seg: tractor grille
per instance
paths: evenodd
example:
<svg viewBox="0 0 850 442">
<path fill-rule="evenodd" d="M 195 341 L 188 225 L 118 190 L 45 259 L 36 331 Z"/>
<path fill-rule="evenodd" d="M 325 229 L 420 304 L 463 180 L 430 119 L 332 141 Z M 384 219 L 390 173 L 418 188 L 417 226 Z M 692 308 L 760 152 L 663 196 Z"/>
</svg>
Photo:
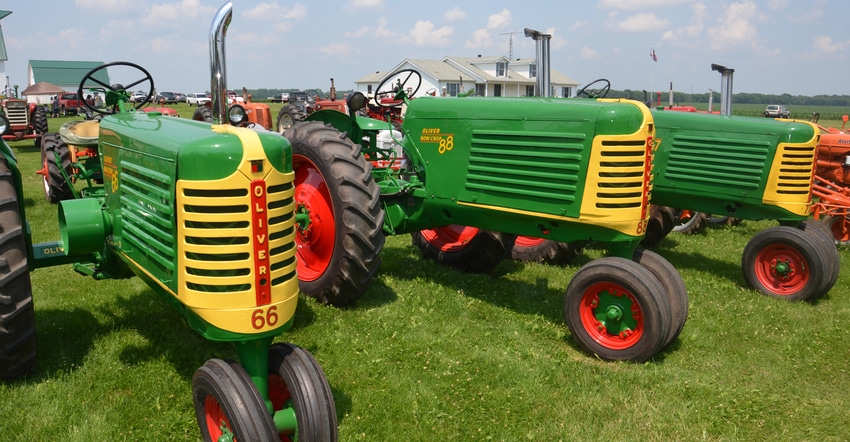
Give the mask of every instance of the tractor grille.
<svg viewBox="0 0 850 442">
<path fill-rule="evenodd" d="M 770 141 L 751 141 L 734 138 L 708 138 L 684 135 L 674 137 L 671 141 L 670 155 L 664 177 L 671 182 L 686 183 L 703 186 L 716 186 L 720 188 L 729 188 L 745 191 L 758 190 L 762 180 L 762 174 L 769 163 Z"/>
<path fill-rule="evenodd" d="M 22 101 L 10 101 L 6 103 L 6 116 L 9 122 L 10 126 L 18 126 L 22 125 L 24 126 L 28 125 L 28 107 L 26 102 Z"/>
<path fill-rule="evenodd" d="M 180 181 L 178 187 L 179 210 L 178 219 L 182 240 L 179 259 L 184 278 L 178 293 L 192 306 L 192 296 L 208 296 L 212 293 L 240 295 L 256 290 L 256 254 L 266 254 L 258 251 L 258 245 L 268 245 L 268 267 L 271 289 L 295 278 L 294 205 L 294 189 L 291 176 L 273 170 L 265 177 L 266 207 L 252 207 L 251 181 L 239 172 L 221 181 Z M 255 238 L 256 232 L 252 219 L 259 209 L 267 221 L 267 237 Z"/>
<path fill-rule="evenodd" d="M 132 252 L 134 259 L 145 262 L 149 270 L 158 274 L 164 281 L 173 278 L 175 257 L 174 209 L 171 199 L 173 180 L 169 176 L 124 160 L 120 166 L 123 248 Z"/>
<path fill-rule="evenodd" d="M 509 198 L 562 205 L 572 204 L 576 199 L 578 177 L 587 139 L 584 134 L 548 133 L 524 133 L 477 130 L 473 132 L 466 186 L 467 190 L 494 193 Z"/>
<path fill-rule="evenodd" d="M 588 177 L 588 185 L 595 184 L 596 207 L 602 209 L 616 209 L 639 208 L 644 207 L 647 182 L 649 174 L 650 160 L 647 156 L 647 139 L 623 139 L 601 140 L 599 150 L 598 177 Z"/>
<path fill-rule="evenodd" d="M 785 145 L 781 145 L 778 150 L 777 158 L 772 169 L 771 174 L 776 176 L 776 193 L 780 195 L 800 195 L 808 197 L 810 191 L 813 172 L 813 165 L 815 160 L 816 148 L 810 145 L 791 146 Z"/>
</svg>

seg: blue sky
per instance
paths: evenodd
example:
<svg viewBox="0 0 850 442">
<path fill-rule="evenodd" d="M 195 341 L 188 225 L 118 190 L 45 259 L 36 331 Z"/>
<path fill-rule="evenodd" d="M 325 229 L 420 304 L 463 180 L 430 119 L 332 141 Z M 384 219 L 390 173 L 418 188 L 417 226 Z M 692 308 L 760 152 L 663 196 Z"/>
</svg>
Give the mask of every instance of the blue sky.
<svg viewBox="0 0 850 442">
<path fill-rule="evenodd" d="M 524 27 L 550 34 L 551 67 L 583 84 L 602 77 L 610 80 L 614 89 L 666 91 L 671 83 L 676 91 L 700 93 L 720 89 L 720 75 L 710 69 L 712 62 L 735 69 L 733 92 L 803 95 L 850 94 L 850 0 L 586 0 L 532 1 L 433 0 L 416 2 L 383 0 L 248 1 L 234 0 L 234 16 L 227 35 L 228 87 L 233 88 L 320 88 L 327 91 L 332 76 L 338 89 L 352 89 L 356 80 L 372 72 L 390 70 L 405 58 L 440 59 L 446 56 L 463 57 L 509 55 L 526 58 L 535 56 L 534 41 L 523 34 Z M 131 61 L 149 69 L 159 90 L 190 92 L 210 89 L 208 31 L 213 16 L 224 0 L 31 0 L 0 3 L 0 9 L 14 12 L 1 21 L 8 54 L 5 71 L 13 84 L 26 85 L 27 62 L 31 59 Z M 653 62 L 648 54 L 653 46 L 659 61 Z"/>
</svg>

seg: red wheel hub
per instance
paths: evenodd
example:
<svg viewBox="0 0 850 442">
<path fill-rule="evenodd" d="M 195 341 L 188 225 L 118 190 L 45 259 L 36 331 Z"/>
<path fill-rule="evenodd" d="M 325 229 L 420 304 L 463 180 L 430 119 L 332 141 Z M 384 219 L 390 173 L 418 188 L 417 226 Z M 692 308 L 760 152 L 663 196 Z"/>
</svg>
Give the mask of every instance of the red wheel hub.
<svg viewBox="0 0 850 442">
<path fill-rule="evenodd" d="M 444 252 L 455 252 L 463 249 L 468 246 L 469 242 L 479 233 L 480 229 L 474 227 L 455 225 L 449 225 L 432 229 L 422 230 L 420 233 L 427 242 Z"/>
<path fill-rule="evenodd" d="M 204 401 L 204 408 L 206 419 L 206 425 L 212 440 L 219 440 L 220 437 L 224 435 L 233 435 L 231 426 L 224 411 L 216 399 L 211 395 L 207 395 Z"/>
<path fill-rule="evenodd" d="M 591 338 L 599 344 L 613 350 L 623 350 L 635 345 L 642 337 L 644 329 L 644 319 L 638 301 L 631 292 L 618 284 L 607 282 L 600 282 L 589 287 L 582 296 L 579 313 L 582 326 Z"/>
<path fill-rule="evenodd" d="M 297 269 L 299 279 L 305 281 L 313 281 L 321 277 L 327 269 L 332 259 L 334 248 L 336 231 L 332 200 L 326 181 L 315 164 L 305 157 L 295 155 L 293 159 L 293 168 L 295 172 L 295 194 L 296 210 L 304 219 L 296 223 Z"/>
<path fill-rule="evenodd" d="M 760 251 L 755 261 L 755 275 L 761 285 L 776 294 L 782 296 L 792 295 L 803 289 L 810 279 L 809 265 L 804 256 L 795 249 L 783 244 L 777 244 L 766 247 Z"/>
</svg>

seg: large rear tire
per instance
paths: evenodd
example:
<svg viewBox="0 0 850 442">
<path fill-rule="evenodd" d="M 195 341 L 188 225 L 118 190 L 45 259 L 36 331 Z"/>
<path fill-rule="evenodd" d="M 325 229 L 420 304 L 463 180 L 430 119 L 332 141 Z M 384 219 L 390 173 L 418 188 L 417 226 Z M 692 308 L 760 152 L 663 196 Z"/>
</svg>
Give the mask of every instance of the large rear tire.
<svg viewBox="0 0 850 442">
<path fill-rule="evenodd" d="M 220 440 L 229 440 L 267 442 L 276 442 L 280 440 L 271 415 L 250 377 L 240 365 L 219 359 L 210 359 L 193 374 L 192 389 L 197 422 L 205 442 L 214 442 Z M 230 435 L 235 439 L 226 439 Z"/>
<path fill-rule="evenodd" d="M 202 121 L 210 123 L 214 122 L 213 121 L 213 113 L 211 108 L 207 106 L 203 105 L 199 105 L 193 113 L 192 119 L 198 121 Z"/>
<path fill-rule="evenodd" d="M 36 136 L 35 141 L 35 147 L 40 148 L 42 138 L 49 130 L 48 126 L 47 111 L 43 106 L 36 106 L 32 114 L 32 119 L 34 131 Z"/>
<path fill-rule="evenodd" d="M 675 218 L 673 209 L 666 206 L 650 205 L 650 216 L 647 225 L 645 235 L 640 244 L 645 247 L 653 247 L 659 243 L 673 230 L 675 223 Z"/>
<path fill-rule="evenodd" d="M 71 177 L 73 172 L 72 168 L 71 153 L 67 144 L 63 141 L 58 133 L 46 133 L 43 138 L 41 146 L 41 158 L 43 166 L 42 170 L 44 190 L 47 202 L 54 204 L 64 200 L 71 199 L 73 195 L 70 185 L 63 174 Z M 55 154 L 58 154 L 58 161 Z"/>
<path fill-rule="evenodd" d="M 275 412 L 288 408 L 294 409 L 297 425 L 297 433 L 285 432 L 280 433 L 281 441 L 300 441 L 334 442 L 338 440 L 337 416 L 332 393 L 325 375 L 318 363 L 308 351 L 289 343 L 277 343 L 270 348 L 269 361 L 269 393 Z"/>
<path fill-rule="evenodd" d="M 0 379 L 14 379 L 36 369 L 36 331 L 31 282 L 27 261 L 28 257 L 23 226 L 12 174 L 5 159 L 0 158 Z"/>
<path fill-rule="evenodd" d="M 535 262 L 551 264 L 568 264 L 582 252 L 582 242 L 578 241 L 571 243 L 563 243 L 552 240 L 540 238 L 524 236 L 518 236 L 511 251 L 511 259 L 523 262 Z"/>
<path fill-rule="evenodd" d="M 440 264 L 453 267 L 463 272 L 472 273 L 486 273 L 491 271 L 509 255 L 516 237 L 504 233 L 479 229 L 474 227 L 455 225 L 449 225 L 412 233 L 412 243 L 420 249 L 424 257 L 434 260 Z"/>
<path fill-rule="evenodd" d="M 676 222 L 672 231 L 683 234 L 695 234 L 704 231 L 708 223 L 708 215 L 703 212 L 698 212 L 690 210 L 681 210 L 676 218 Z"/>
<path fill-rule="evenodd" d="M 288 128 L 284 134 L 293 146 L 293 168 L 295 175 L 297 270 L 302 292 L 327 304 L 344 305 L 353 302 L 370 286 L 381 263 L 380 252 L 385 240 L 382 228 L 384 214 L 379 201 L 379 189 L 371 174 L 371 166 L 360 153 L 360 148 L 331 126 L 318 122 L 305 122 Z"/>
<path fill-rule="evenodd" d="M 750 286 L 766 295 L 791 301 L 817 299 L 825 293 L 824 282 L 828 281 L 829 265 L 827 251 L 815 239 L 796 228 L 785 226 L 775 226 L 755 234 L 745 247 L 742 256 L 742 266 L 745 279 Z"/>
<path fill-rule="evenodd" d="M 662 285 L 652 272 L 634 261 L 619 257 L 606 257 L 592 261 L 581 268 L 573 277 L 567 288 L 564 299 L 564 314 L 572 336 L 584 350 L 605 360 L 643 362 L 657 354 L 664 346 L 671 333 L 670 328 L 673 323 L 671 309 Z"/>
<path fill-rule="evenodd" d="M 850 218 L 847 216 L 827 216 L 820 221 L 831 230 L 835 243 L 841 245 L 846 245 L 850 244 Z"/>
</svg>

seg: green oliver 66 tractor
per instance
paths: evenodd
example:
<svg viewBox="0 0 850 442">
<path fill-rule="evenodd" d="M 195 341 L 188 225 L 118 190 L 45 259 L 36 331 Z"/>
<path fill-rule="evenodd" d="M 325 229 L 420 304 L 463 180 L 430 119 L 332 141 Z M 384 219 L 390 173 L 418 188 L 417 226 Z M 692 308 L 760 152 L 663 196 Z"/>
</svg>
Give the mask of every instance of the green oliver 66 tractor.
<svg viewBox="0 0 850 442">
<path fill-rule="evenodd" d="M 299 292 L 296 270 L 296 224 L 291 145 L 275 132 L 168 117 L 158 112 L 136 112 L 144 103 L 129 104 L 130 93 L 141 85 L 153 91 L 153 79 L 147 71 L 133 63 L 116 62 L 94 69 L 83 78 L 80 88 L 90 79 L 101 85 L 108 109 L 89 109 L 102 114 L 102 120 L 64 126 L 59 136 L 45 137 L 43 147 L 45 191 L 49 200 L 57 200 L 61 241 L 33 244 L 27 224 L 20 169 L 12 150 L 4 142 L 0 148 L 0 227 L 3 231 L 0 258 L 0 379 L 16 378 L 34 370 L 36 361 L 35 323 L 29 270 L 69 263 L 80 273 L 98 279 L 140 277 L 185 316 L 190 326 L 208 340 L 234 343 L 240 363 L 211 358 L 193 374 L 192 388 L 197 420 L 205 441 L 269 441 L 292 440 L 336 441 L 337 421 L 333 396 L 321 368 L 308 352 L 291 344 L 271 342 L 292 325 Z M 230 2 L 218 12 L 211 28 L 213 93 L 218 119 L 226 108 L 223 40 L 232 14 Z M 129 70 L 128 83 L 108 85 L 98 81 L 94 73 L 109 67 L 114 79 Z"/>
<path fill-rule="evenodd" d="M 677 337 L 687 317 L 687 292 L 677 270 L 657 254 L 637 248 L 645 232 L 649 211 L 654 125 L 649 109 L 640 102 L 625 100 L 561 100 L 530 98 L 480 98 L 447 99 L 424 96 L 412 100 L 422 83 L 418 72 L 406 69 L 388 77 L 377 90 L 388 84 L 396 89 L 395 98 L 408 104 L 401 133 L 392 131 L 392 124 L 357 115 L 367 101 L 361 92 L 347 97 L 349 115 L 336 111 L 318 111 L 283 132 L 292 145 L 298 246 L 298 274 L 303 292 L 331 304 L 349 304 L 366 290 L 377 272 L 385 235 L 416 234 L 421 230 L 450 225 L 474 226 L 483 230 L 461 260 L 454 261 L 469 271 L 489 271 L 510 252 L 516 235 L 539 237 L 565 243 L 592 240 L 607 244 L 610 256 L 592 261 L 577 271 L 566 290 L 563 309 L 571 334 L 582 348 L 604 359 L 642 361 L 654 356 Z M 441 257 L 452 251 L 436 251 Z"/>
</svg>

